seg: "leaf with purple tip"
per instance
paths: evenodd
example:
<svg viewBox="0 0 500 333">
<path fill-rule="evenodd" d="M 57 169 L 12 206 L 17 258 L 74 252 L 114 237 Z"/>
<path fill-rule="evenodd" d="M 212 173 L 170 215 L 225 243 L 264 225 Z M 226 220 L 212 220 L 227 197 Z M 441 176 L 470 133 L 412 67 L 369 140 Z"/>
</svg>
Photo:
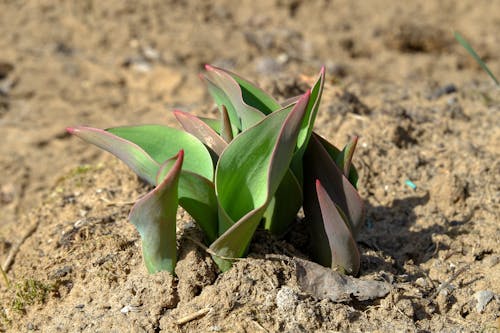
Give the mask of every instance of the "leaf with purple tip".
<svg viewBox="0 0 500 333">
<path fill-rule="evenodd" d="M 312 133 L 322 94 L 324 84 L 325 72 L 325 68 L 322 67 L 318 78 L 311 90 L 311 97 L 307 106 L 306 112 L 297 141 L 297 149 L 294 155 L 291 168 L 301 185 L 303 180 L 303 163 L 302 159 Z"/>
<path fill-rule="evenodd" d="M 186 170 L 182 170 L 180 176 L 178 186 L 178 193 L 179 205 L 185 209 L 202 229 L 209 243 L 213 242 L 217 238 L 218 222 L 218 208 L 214 184 L 209 180 L 195 173 Z M 169 159 L 161 167 L 157 175 L 158 183 L 168 173 L 174 164 L 175 160 Z"/>
<path fill-rule="evenodd" d="M 344 272 L 355 275 L 358 273 L 360 264 L 360 255 L 353 237 L 349 228 L 339 212 L 336 206 L 319 180 L 316 180 L 315 184 L 316 190 L 316 197 L 313 199 L 318 202 L 313 204 L 318 206 L 312 212 L 308 210 L 308 213 L 313 215 L 308 223 L 312 223 L 313 233 L 312 243 L 316 258 L 318 262 L 325 266 L 334 268 L 339 268 Z"/>
<path fill-rule="evenodd" d="M 84 140 L 97 146 L 102 149 L 112 153 L 126 164 L 141 178 L 151 184 L 156 184 L 156 177 L 160 164 L 156 161 L 142 148 L 138 145 L 106 131 L 99 129 L 89 127 L 79 126 L 80 127 L 69 128 L 66 130 L 70 133 Z"/>
<path fill-rule="evenodd" d="M 182 150 L 174 157 L 175 162 L 156 188 L 135 203 L 130 213 L 129 218 L 130 222 L 135 226 L 141 236 L 144 260 L 147 268 L 150 273 L 154 273 L 160 271 L 168 271 L 173 274 L 175 269 L 177 252 L 176 247 L 176 215 L 178 204 L 178 183 L 181 172 L 184 152 Z"/>
<path fill-rule="evenodd" d="M 212 66 L 206 65 L 207 72 L 205 76 L 206 81 L 208 82 L 209 90 L 219 107 L 224 105 L 227 109 L 231 121 L 234 125 L 236 116 L 239 119 L 240 123 L 239 129 L 243 131 L 252 126 L 264 118 L 265 114 L 244 102 L 241 89 L 238 83 L 229 75 L 225 72 Z"/>
<path fill-rule="evenodd" d="M 318 178 L 335 204 L 346 217 L 348 225 L 351 229 L 355 237 L 363 222 L 364 216 L 364 206 L 363 201 L 354 187 L 338 167 L 318 139 L 314 136 L 312 136 L 304 156 L 304 187 L 305 197 L 310 196 L 314 188 L 310 188 Z"/>
<path fill-rule="evenodd" d="M 211 67 L 217 70 L 226 73 L 232 77 L 239 85 L 242 92 L 242 96 L 243 100 L 247 105 L 251 106 L 266 115 L 294 103 L 290 103 L 287 105 L 280 105 L 274 98 L 258 87 L 252 83 L 238 75 L 230 71 L 219 68 L 213 66 Z M 297 96 L 295 103 L 300 97 L 302 96 Z"/>
<path fill-rule="evenodd" d="M 177 119 L 186 131 L 190 133 L 196 137 L 212 150 L 219 156 L 223 151 L 228 144 L 220 137 L 218 133 L 214 131 L 211 127 L 197 117 L 188 113 L 177 110 L 173 112 Z"/>
</svg>

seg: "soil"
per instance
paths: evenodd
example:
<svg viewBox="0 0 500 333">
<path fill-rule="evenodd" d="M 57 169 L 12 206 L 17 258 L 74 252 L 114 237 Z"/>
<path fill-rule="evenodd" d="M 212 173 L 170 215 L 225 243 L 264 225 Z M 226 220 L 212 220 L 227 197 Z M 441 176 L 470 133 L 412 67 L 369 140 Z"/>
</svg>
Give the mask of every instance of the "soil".
<svg viewBox="0 0 500 333">
<path fill-rule="evenodd" d="M 453 38 L 453 31 L 459 31 L 487 62 L 493 73 L 500 74 L 500 13 L 491 1 L 474 0 L 417 2 L 324 0 L 182 1 L 152 1 L 145 2 L 97 1 L 1 1 L 0 6 L 0 131 L 4 144 L 0 146 L 0 261 L 8 263 L 9 288 L 0 276 L 0 331 L 19 332 L 329 332 L 333 331 L 500 332 L 499 125 L 500 90 Z M 192 240 L 201 237 L 190 217 L 180 210 L 178 235 L 179 259 L 175 278 L 167 273 L 148 275 L 142 261 L 139 236 L 126 217 L 133 201 L 149 189 L 125 166 L 107 154 L 68 135 L 64 128 L 82 124 L 103 128 L 128 124 L 159 123 L 177 126 L 170 111 L 176 108 L 207 116 L 214 114 L 211 100 L 196 76 L 206 62 L 237 71 L 283 100 L 304 91 L 324 63 L 328 76 L 315 130 L 342 147 L 353 134 L 361 137 L 354 160 L 360 171 L 359 189 L 367 205 L 367 222 L 358 242 L 362 255 L 361 279 L 386 281 L 392 285 L 389 295 L 375 300 L 336 303 L 315 298 L 299 288 L 290 256 L 307 257 L 306 242 L 299 225 L 284 239 L 277 239 L 258 231 L 247 258 L 239 261 L 226 273 L 220 274 L 209 255 Z"/>
</svg>

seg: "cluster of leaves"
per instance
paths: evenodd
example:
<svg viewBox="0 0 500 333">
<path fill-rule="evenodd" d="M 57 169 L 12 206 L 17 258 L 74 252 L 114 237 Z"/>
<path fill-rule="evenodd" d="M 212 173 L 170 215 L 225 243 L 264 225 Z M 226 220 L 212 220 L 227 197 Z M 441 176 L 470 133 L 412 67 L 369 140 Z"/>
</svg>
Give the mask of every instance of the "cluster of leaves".
<svg viewBox="0 0 500 333">
<path fill-rule="evenodd" d="M 118 127 L 103 130 L 87 127 L 68 128 L 69 132 L 117 156 L 145 181 L 156 187 L 138 201 L 132 209 L 129 218 L 141 235 L 145 263 L 150 272 L 165 270 L 174 272 L 176 261 L 176 212 L 179 204 L 187 211 L 201 228 L 213 258 L 223 272 L 231 267 L 231 259 L 245 256 L 254 233 L 259 225 L 277 235 L 282 235 L 288 231 L 300 208 L 303 207 L 310 231 L 314 259 L 320 264 L 355 275 L 359 268 L 359 253 L 354 239 L 363 220 L 363 203 L 356 190 L 357 173 L 351 162 L 357 138 L 348 143 L 341 151 L 313 131 L 324 84 L 324 68 L 311 89 L 304 94 L 281 104 L 259 88 L 234 73 L 207 65 L 203 78 L 220 111 L 220 119 L 201 118 L 182 111 L 173 112 L 185 131 L 160 125 L 149 125 Z"/>
</svg>

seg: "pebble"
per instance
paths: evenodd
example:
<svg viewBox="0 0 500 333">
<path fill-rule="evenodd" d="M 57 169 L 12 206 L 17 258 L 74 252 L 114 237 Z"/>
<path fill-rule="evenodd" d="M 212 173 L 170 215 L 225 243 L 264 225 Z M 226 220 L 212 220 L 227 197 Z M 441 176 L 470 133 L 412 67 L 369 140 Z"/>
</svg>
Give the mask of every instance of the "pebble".
<svg viewBox="0 0 500 333">
<path fill-rule="evenodd" d="M 427 98 L 431 100 L 440 98 L 442 96 L 449 94 L 454 93 L 458 91 L 456 86 L 453 84 L 447 84 L 447 85 L 440 87 L 434 90 L 433 93 Z"/>
<path fill-rule="evenodd" d="M 474 294 L 474 298 L 476 301 L 476 311 L 481 314 L 484 310 L 487 304 L 493 299 L 494 295 L 493 291 L 487 290 L 483 290 L 479 291 Z"/>
<path fill-rule="evenodd" d="M 415 280 L 415 284 L 421 287 L 426 287 L 428 286 L 427 282 L 424 278 L 420 277 Z"/>
</svg>

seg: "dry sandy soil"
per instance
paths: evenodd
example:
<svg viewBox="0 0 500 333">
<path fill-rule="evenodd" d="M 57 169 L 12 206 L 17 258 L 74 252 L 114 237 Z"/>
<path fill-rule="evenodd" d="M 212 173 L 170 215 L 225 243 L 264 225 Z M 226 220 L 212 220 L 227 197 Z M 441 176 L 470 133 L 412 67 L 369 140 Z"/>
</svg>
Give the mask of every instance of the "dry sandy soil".
<svg viewBox="0 0 500 333">
<path fill-rule="evenodd" d="M 0 135 L 0 262 L 7 264 L 10 289 L 0 277 L 0 331 L 19 332 L 327 332 L 335 331 L 492 332 L 500 331 L 499 129 L 500 91 L 452 36 L 455 29 L 468 38 L 495 74 L 500 75 L 500 7 L 497 0 L 431 1 L 409 3 L 400 1 L 295 0 L 209 1 L 5 1 L 0 1 Z M 392 285 L 389 295 L 375 300 L 337 303 L 315 298 L 298 288 L 293 264 L 279 255 L 307 257 L 307 238 L 300 231 L 300 224 L 283 240 L 258 232 L 247 259 L 237 262 L 230 271 L 219 275 L 210 257 L 190 240 L 198 234 L 188 216 L 179 210 L 179 261 L 175 278 L 167 273 L 148 275 L 142 263 L 139 235 L 126 219 L 131 203 L 148 190 L 126 167 L 108 155 L 66 134 L 64 127 L 81 124 L 103 127 L 143 123 L 175 124 L 170 110 L 178 108 L 201 115 L 212 115 L 213 105 L 197 76 L 206 62 L 239 72 L 283 100 L 304 91 L 323 63 L 327 69 L 327 81 L 316 130 L 342 147 L 353 134 L 361 137 L 355 161 L 360 170 L 360 191 L 368 207 L 364 231 L 357 241 L 362 253 L 361 279 L 386 281 Z M 417 186 L 416 190 L 404 184 L 409 179 Z"/>
</svg>

